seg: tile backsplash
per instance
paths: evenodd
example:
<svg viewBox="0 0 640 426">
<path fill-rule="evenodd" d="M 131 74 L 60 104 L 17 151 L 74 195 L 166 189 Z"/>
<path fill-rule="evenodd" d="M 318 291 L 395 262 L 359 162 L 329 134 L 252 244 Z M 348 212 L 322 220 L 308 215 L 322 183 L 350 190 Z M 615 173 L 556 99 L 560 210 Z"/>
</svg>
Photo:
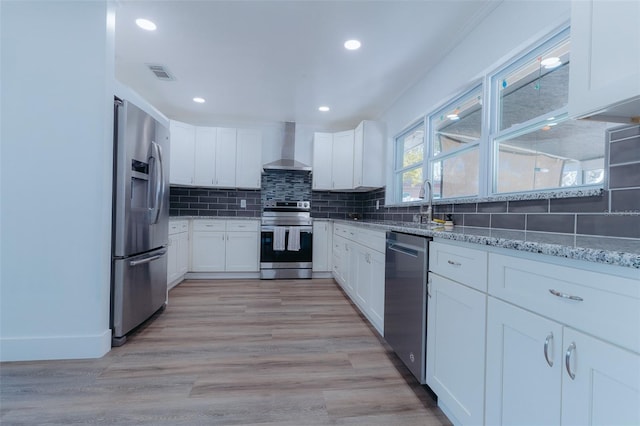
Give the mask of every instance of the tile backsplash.
<svg viewBox="0 0 640 426">
<path fill-rule="evenodd" d="M 640 126 L 631 126 L 612 132 L 608 150 L 609 161 L 607 165 L 608 186 L 598 195 L 584 197 L 457 203 L 439 203 L 434 206 L 434 217 L 444 219 L 450 214 L 457 225 L 593 236 L 623 237 L 640 239 Z M 262 202 L 266 199 L 291 199 L 298 200 L 311 199 L 312 216 L 316 218 L 349 219 L 349 213 L 356 213 L 366 220 L 401 221 L 410 222 L 419 210 L 419 206 L 384 207 L 385 192 L 384 188 L 366 192 L 343 192 L 311 191 L 312 176 L 309 172 L 286 171 L 270 171 L 263 174 L 262 190 L 229 190 L 171 187 L 171 215 L 220 216 L 240 216 L 259 217 Z M 240 199 L 247 200 L 247 208 L 240 208 Z"/>
</svg>

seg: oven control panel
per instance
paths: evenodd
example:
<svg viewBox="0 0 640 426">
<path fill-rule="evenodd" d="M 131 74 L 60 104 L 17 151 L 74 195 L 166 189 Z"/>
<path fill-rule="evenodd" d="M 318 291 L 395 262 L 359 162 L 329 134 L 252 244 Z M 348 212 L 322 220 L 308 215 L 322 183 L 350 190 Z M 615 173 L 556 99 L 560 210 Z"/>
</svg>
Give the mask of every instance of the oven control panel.
<svg viewBox="0 0 640 426">
<path fill-rule="evenodd" d="M 310 201 L 286 201 L 266 200 L 263 207 L 263 211 L 284 211 L 303 212 L 310 211 Z"/>
</svg>

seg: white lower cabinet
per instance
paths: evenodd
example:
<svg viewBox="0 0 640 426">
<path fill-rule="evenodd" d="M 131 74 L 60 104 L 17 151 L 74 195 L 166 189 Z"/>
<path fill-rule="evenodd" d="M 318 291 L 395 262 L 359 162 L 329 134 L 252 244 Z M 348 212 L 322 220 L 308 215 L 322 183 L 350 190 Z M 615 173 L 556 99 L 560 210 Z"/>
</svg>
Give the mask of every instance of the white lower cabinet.
<svg viewBox="0 0 640 426">
<path fill-rule="evenodd" d="M 354 226 L 335 224 L 333 239 L 333 274 L 334 278 L 360 310 L 382 336 L 384 332 L 384 294 L 385 288 L 384 277 L 385 273 L 384 250 L 384 243 L 385 235 L 383 231 L 374 231 Z"/>
<path fill-rule="evenodd" d="M 333 229 L 332 222 L 325 220 L 313 220 L 313 241 L 312 245 L 313 249 L 312 267 L 314 272 L 331 272 L 332 270 Z"/>
<path fill-rule="evenodd" d="M 520 308 L 490 297 L 487 329 L 487 348 L 486 425 L 522 425 L 526 424 L 547 425 L 640 425 L 640 355 L 631 352 Z"/>
<path fill-rule="evenodd" d="M 552 262 L 539 261 L 523 256 L 507 256 L 489 253 L 489 293 L 487 331 L 486 395 L 486 425 L 535 424 L 540 425 L 640 425 L 640 281 L 626 268 L 595 265 L 580 261 Z"/>
<path fill-rule="evenodd" d="M 259 234 L 257 229 L 244 221 L 242 223 L 227 221 L 227 232 L 225 262 L 225 271 L 230 272 L 254 272 L 259 270 Z M 238 225 L 242 227 L 247 226 L 247 230 L 238 229 Z"/>
<path fill-rule="evenodd" d="M 431 273 L 429 277 L 427 323 L 427 353 L 426 380 L 428 385 L 438 396 L 438 404 L 454 423 L 468 425 L 481 425 L 484 419 L 484 396 L 485 338 L 486 294 L 436 274 Z"/>
<path fill-rule="evenodd" d="M 562 370 L 562 328 L 560 324 L 493 298 L 489 297 L 488 308 L 487 337 L 486 396 L 486 424 L 491 425 L 555 425 L 560 424 L 561 408 L 561 389 L 560 385 Z"/>
<path fill-rule="evenodd" d="M 189 225 L 188 220 L 171 220 L 169 226 L 168 250 L 167 259 L 167 281 L 168 289 L 170 289 L 180 282 L 180 281 L 188 271 L 189 263 Z"/>
<path fill-rule="evenodd" d="M 259 272 L 259 222 L 251 220 L 227 220 L 213 219 L 211 220 L 194 220 L 193 229 L 191 259 L 191 272 Z"/>
</svg>

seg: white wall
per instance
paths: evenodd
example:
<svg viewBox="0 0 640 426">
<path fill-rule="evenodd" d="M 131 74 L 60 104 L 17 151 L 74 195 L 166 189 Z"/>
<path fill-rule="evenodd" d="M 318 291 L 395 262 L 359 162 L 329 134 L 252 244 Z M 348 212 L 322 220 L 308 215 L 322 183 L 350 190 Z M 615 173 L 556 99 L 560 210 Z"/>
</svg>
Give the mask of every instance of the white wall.
<svg viewBox="0 0 640 426">
<path fill-rule="evenodd" d="M 386 204 L 390 204 L 393 196 L 392 186 L 393 156 L 393 138 L 408 126 L 426 114 L 432 112 L 463 89 L 467 88 L 475 81 L 516 55 L 520 53 L 530 45 L 570 20 L 570 0 L 545 1 L 541 0 L 505 0 L 435 67 L 397 100 L 395 104 L 380 117 L 380 121 L 385 122 L 387 130 L 387 179 Z"/>
<path fill-rule="evenodd" d="M 109 351 L 111 334 L 109 328 L 112 136 L 114 51 L 113 42 L 113 16 L 106 1 L 1 1 L 1 138 L 0 297 L 0 357 L 2 361 L 17 360 L 100 357 Z"/>
</svg>

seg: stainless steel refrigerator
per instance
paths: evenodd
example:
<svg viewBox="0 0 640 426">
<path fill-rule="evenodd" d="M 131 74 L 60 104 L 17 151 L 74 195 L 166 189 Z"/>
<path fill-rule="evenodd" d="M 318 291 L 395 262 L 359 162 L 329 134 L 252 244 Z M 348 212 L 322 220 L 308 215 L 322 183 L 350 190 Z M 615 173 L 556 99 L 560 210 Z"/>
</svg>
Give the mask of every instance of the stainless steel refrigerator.
<svg viewBox="0 0 640 426">
<path fill-rule="evenodd" d="M 129 101 L 114 98 L 114 157 L 111 292 L 111 314 L 112 346 L 119 346 L 125 342 L 127 334 L 165 306 L 167 287 L 168 204 L 168 155 L 169 129 Z"/>
</svg>

